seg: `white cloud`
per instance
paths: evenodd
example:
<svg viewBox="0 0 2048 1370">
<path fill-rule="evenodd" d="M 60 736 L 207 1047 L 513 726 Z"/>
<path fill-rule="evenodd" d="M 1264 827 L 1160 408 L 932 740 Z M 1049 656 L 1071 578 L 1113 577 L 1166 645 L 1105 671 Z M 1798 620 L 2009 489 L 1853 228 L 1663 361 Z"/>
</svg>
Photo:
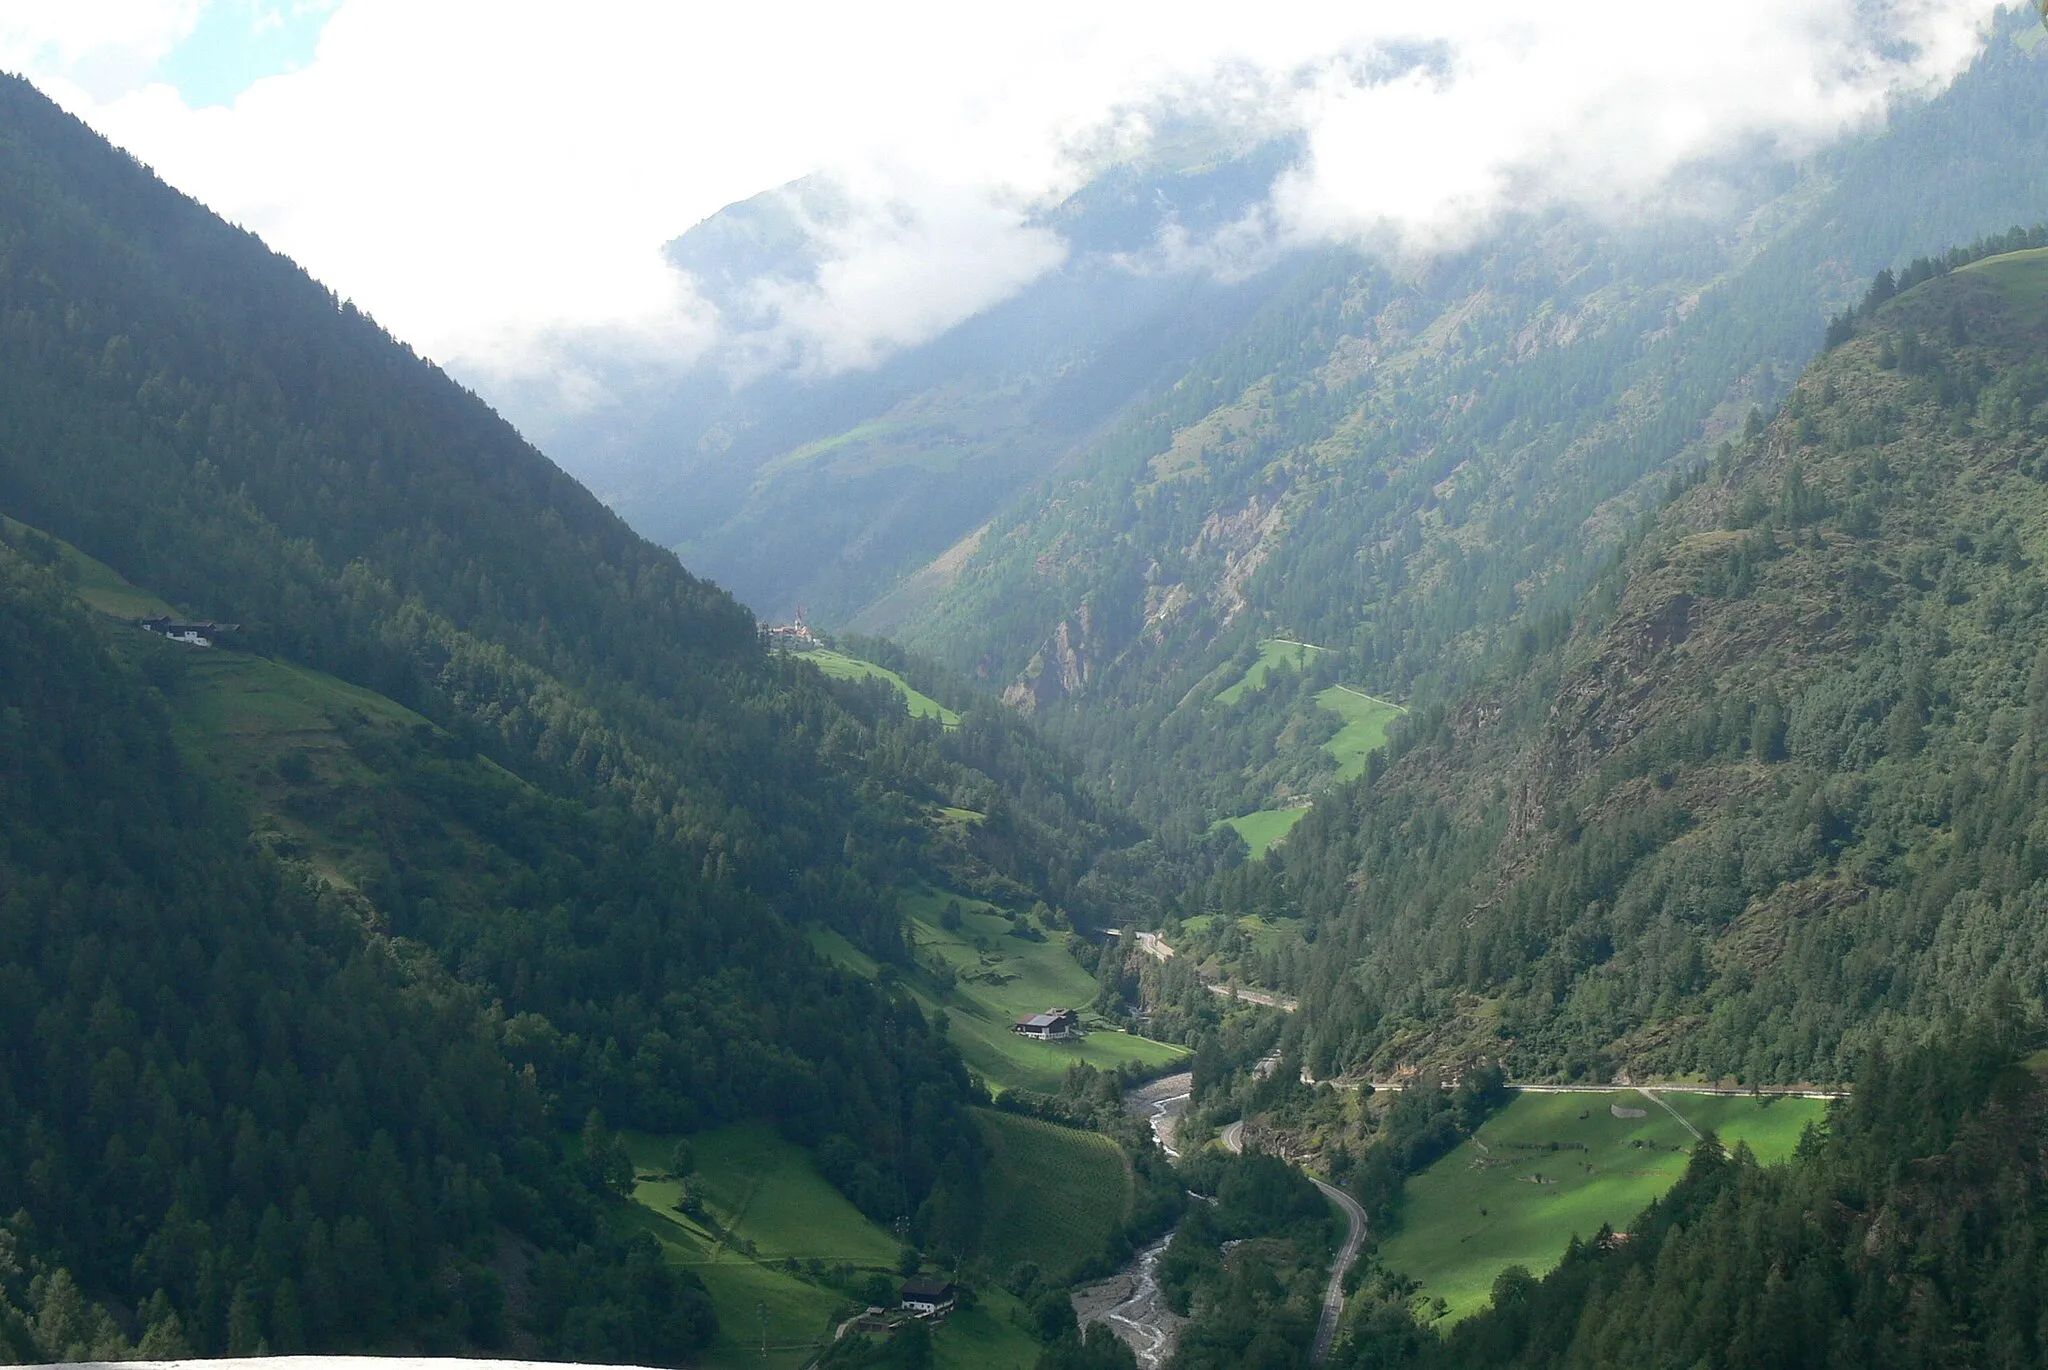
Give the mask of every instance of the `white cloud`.
<svg viewBox="0 0 2048 1370">
<path fill-rule="evenodd" d="M 1515 16 L 1458 9 L 1442 26 L 1413 35 L 1441 41 L 1451 57 L 1443 70 L 1414 70 L 1389 81 L 1361 82 L 1334 66 L 1318 74 L 1301 108 L 1311 154 L 1279 191 L 1284 216 L 1301 236 L 1322 237 L 1391 230 L 1412 246 L 1428 248 L 1469 238 L 1502 210 L 1562 203 L 1636 211 L 1654 202 L 1675 169 L 1763 141 L 1799 155 L 1882 113 L 1891 98 L 1944 85 L 1976 54 L 1991 6 L 1960 0 L 1917 0 L 1880 7 L 1833 0 L 1724 0 L 1714 7 L 1644 6 L 1634 0 L 1578 0 Z"/>
<path fill-rule="evenodd" d="M 135 86 L 196 27 L 206 0 L 0 0 L 0 64 L 48 82 L 59 82 L 89 99 L 116 95 Z"/>
<path fill-rule="evenodd" d="M 756 280 L 746 292 L 749 317 L 770 321 L 726 340 L 724 364 L 737 378 L 785 367 L 823 373 L 872 366 L 896 350 L 925 341 L 1057 266 L 1067 253 L 1057 234 L 1025 222 L 1028 207 L 979 187 L 928 181 L 893 167 L 890 173 L 833 178 L 842 210 L 826 219 L 797 212 L 818 261 L 811 274 Z"/>
<path fill-rule="evenodd" d="M 193 27 L 200 0 L 0 0 L 0 64 L 23 69 L 70 108 L 228 217 L 252 228 L 426 352 L 474 373 L 535 378 L 575 339 L 580 354 L 696 356 L 719 336 L 717 315 L 660 257 L 661 244 L 725 204 L 819 170 L 850 190 L 851 212 L 818 234 L 824 260 L 813 280 L 763 285 L 779 326 L 746 342 L 755 364 L 795 355 L 823 368 L 865 365 L 1001 298 L 1059 260 L 1061 246 L 1030 226 L 1031 210 L 1071 189 L 1102 154 L 1143 140 L 1148 109 L 1200 105 L 1267 129 L 1300 129 L 1310 151 L 1275 203 L 1276 223 L 1298 239 L 1396 232 L 1413 246 L 1458 240 L 1518 203 L 1643 204 L 1677 164 L 1761 139 L 1807 147 L 1881 114 L 1889 97 L 1948 80 L 1978 49 L 1989 0 L 1726 0 L 1715 6 L 1644 5 L 1638 0 L 1470 0 L 1455 6 L 1374 0 L 1274 5 L 1056 0 L 998 8 L 919 0 L 864 6 L 801 0 L 746 5 L 508 0 L 340 0 L 304 69 L 257 81 L 226 106 L 192 111 L 149 67 Z M 563 404 L 589 391 L 589 374 L 555 377 Z M 1407 73 L 1390 54 L 1427 49 L 1440 60 Z M 1210 245 L 1180 243 L 1180 262 L 1200 261 Z"/>
</svg>

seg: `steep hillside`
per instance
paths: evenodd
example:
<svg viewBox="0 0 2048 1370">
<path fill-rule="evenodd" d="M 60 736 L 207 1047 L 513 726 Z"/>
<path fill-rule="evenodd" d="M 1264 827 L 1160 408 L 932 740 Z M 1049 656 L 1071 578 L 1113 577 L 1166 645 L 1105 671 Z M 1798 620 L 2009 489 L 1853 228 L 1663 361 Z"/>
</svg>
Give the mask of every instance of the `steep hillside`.
<svg viewBox="0 0 2048 1370">
<path fill-rule="evenodd" d="M 1700 1074 L 1763 1082 L 1844 1079 L 1859 1048 L 1907 1026 L 2012 997 L 2041 1002 L 2048 926 L 2039 825 L 2048 688 L 2048 251 L 1987 258 L 1896 295 L 1888 272 L 1772 420 L 1699 467 L 1603 581 L 1560 646 L 1504 663 L 1486 688 L 1406 725 L 1391 765 L 1319 804 L 1284 846 L 1280 901 L 1310 918 L 1316 956 L 1302 1014 L 1312 1068 L 1384 1071 L 1419 1061 L 1502 1057 L 1514 1075 Z"/>
<path fill-rule="evenodd" d="M 967 1109 L 979 1095 L 959 1056 L 906 993 L 840 972 L 812 953 L 801 926 L 822 923 L 884 962 L 907 962 L 903 893 L 932 887 L 1095 918 L 1089 867 L 1129 827 L 1088 794 L 1071 765 L 994 707 L 955 707 L 957 727 L 912 716 L 891 684 L 836 681 L 759 643 L 750 613 L 624 525 L 477 401 L 282 259 L 164 186 L 17 80 L 0 80 L 0 493 L 9 562 L 113 616 L 22 627 L 7 668 L 15 809 L 0 896 L 16 926 L 0 948 L 13 1030 L 8 1125 L 35 1141 L 0 1165 L 0 1212 L 27 1215 L 0 1267 L 0 1291 L 41 1319 L 60 1266 L 133 1337 L 174 1315 L 194 1349 L 479 1347 L 516 1337 L 591 1359 L 675 1361 L 710 1332 L 696 1287 L 619 1229 L 609 1124 L 673 1131 L 766 1120 L 797 1144 L 851 1159 L 831 1174 L 856 1207 L 949 1259 L 973 1252 L 983 1143 Z M 125 620 L 160 608 L 239 625 L 209 651 L 168 645 Z M 349 1047 L 364 1012 L 399 1043 Z M 143 746 L 143 760 L 94 761 L 101 746 Z M 178 1005 L 206 987 L 205 1015 Z"/>
<path fill-rule="evenodd" d="M 705 1343 L 711 1320 L 702 1287 L 611 1229 L 598 1200 L 561 1160 L 541 1089 L 508 1058 L 506 1025 L 481 992 L 367 927 L 349 901 L 246 843 L 240 816 L 179 756 L 170 706 L 154 686 L 187 650 L 126 633 L 126 651 L 74 604 L 49 546 L 13 525 L 0 552 L 0 620 L 11 648 L 0 663 L 0 1118 L 10 1143 L 0 1150 L 0 1347 L 10 1360 L 49 1361 L 228 1352 L 403 1345 L 444 1351 L 516 1345 L 553 1355 L 675 1361 Z"/>
<path fill-rule="evenodd" d="M 1300 777 L 1264 762 L 1292 722 L 1325 726 L 1309 697 L 1338 680 L 1399 700 L 1446 698 L 1501 646 L 1556 630 L 1670 473 L 1740 426 L 1751 405 L 1774 402 L 1821 341 L 1818 319 L 1843 305 L 1877 267 L 2042 218 L 2048 187 L 2037 151 L 2048 132 L 2048 61 L 2015 14 L 1976 67 L 1935 101 L 1899 110 L 1888 127 L 1800 167 L 1747 159 L 1690 170 L 1692 198 L 1716 210 L 1633 225 L 1562 213 L 1516 220 L 1466 254 L 1397 270 L 1339 251 L 1293 264 L 1256 315 L 1157 398 L 1134 407 L 1064 468 L 935 567 L 921 605 L 887 605 L 904 640 L 979 675 L 1073 743 L 1124 800 L 1151 818 L 1198 804 L 1208 820 L 1280 802 Z M 1331 649 L 1286 703 L 1216 707 L 1221 665 L 1276 636 Z"/>
</svg>

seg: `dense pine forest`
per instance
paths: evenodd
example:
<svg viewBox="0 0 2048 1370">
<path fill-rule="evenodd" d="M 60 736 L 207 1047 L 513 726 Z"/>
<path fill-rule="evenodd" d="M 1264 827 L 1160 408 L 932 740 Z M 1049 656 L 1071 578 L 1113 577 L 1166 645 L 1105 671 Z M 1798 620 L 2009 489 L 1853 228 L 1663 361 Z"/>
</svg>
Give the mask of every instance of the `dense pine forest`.
<svg viewBox="0 0 2048 1370">
<path fill-rule="evenodd" d="M 2001 980 L 2039 994 L 2038 866 L 2031 834 L 2044 651 L 2033 540 L 2044 507 L 2037 470 L 2045 437 L 2039 284 L 2048 261 L 2037 251 L 1987 258 L 1892 298 L 1889 272 L 1844 339 L 1803 378 L 1773 422 L 1758 422 L 1690 476 L 1596 591 L 1570 637 L 1545 653 L 1506 663 L 1495 685 L 1413 719 L 1372 781 L 1318 805 L 1243 899 L 1294 903 L 1319 929 L 1304 1053 L 1320 1074 L 1427 1051 L 1503 1059 L 1518 1077 L 1697 1073 L 1759 1083 L 1849 1079 L 1853 1055 L 1893 1029 L 1979 1006 Z M 1455 1003 L 1493 1004 L 1483 1035 Z"/>
<path fill-rule="evenodd" d="M 513 1069 L 484 997 L 401 945 L 370 935 L 342 901 L 251 850 L 236 821 L 170 745 L 166 699 L 77 607 L 56 575 L 0 549 L 0 610 L 13 651 L 0 678 L 6 846 L 0 848 L 6 1029 L 0 1088 L 0 1182 L 11 1217 L 0 1239 L 0 1344 L 17 1361 L 104 1359 L 382 1344 L 400 1329 L 441 1350 L 505 1345 L 509 1328 L 499 1249 L 508 1232 L 537 1250 L 531 1289 L 541 1345 L 559 1355 L 673 1361 L 704 1342 L 707 1308 L 693 1281 L 602 1223 L 597 1198 L 560 1164 L 536 1076 Z"/>
<path fill-rule="evenodd" d="M 985 1094 L 913 1001 L 819 960 L 799 927 L 823 924 L 885 962 L 907 959 L 895 898 L 920 883 L 1094 914 L 1093 858 L 1136 832 L 1081 787 L 1072 766 L 992 705 L 970 710 L 956 730 L 910 718 L 894 693 L 836 683 L 759 645 L 750 613 L 635 535 L 469 395 L 259 243 L 171 191 L 16 80 L 0 88 L 0 505 L 9 514 L 8 793 L 8 1149 L 0 1169 L 15 1353 L 39 1360 L 136 1344 L 194 1351 L 507 1346 L 594 1359 L 675 1362 L 710 1336 L 702 1294 L 616 1220 L 609 1128 L 683 1131 L 764 1117 L 807 1148 L 862 1212 L 953 1258 L 977 1247 L 982 1144 L 965 1110 Z M 248 737 L 205 732 L 206 688 L 188 653 L 64 604 L 79 572 L 67 543 L 187 614 L 235 623 L 236 649 L 374 692 L 338 709 L 332 749 L 251 753 Z M 976 805 L 972 829 L 930 821 L 946 805 Z"/>
</svg>

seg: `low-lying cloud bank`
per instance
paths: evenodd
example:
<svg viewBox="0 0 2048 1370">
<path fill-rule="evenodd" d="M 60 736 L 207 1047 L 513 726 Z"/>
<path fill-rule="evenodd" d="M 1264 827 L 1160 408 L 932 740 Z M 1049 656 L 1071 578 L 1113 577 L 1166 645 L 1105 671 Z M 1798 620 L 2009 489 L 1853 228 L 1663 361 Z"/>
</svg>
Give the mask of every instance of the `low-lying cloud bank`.
<svg viewBox="0 0 2048 1370">
<path fill-rule="evenodd" d="M 548 381 L 552 404 L 574 407 L 602 396 L 601 374 L 712 359 L 737 378 L 780 367 L 825 372 L 868 366 L 1008 297 L 1068 256 L 1043 214 L 1110 161 L 1142 155 L 1165 124 L 1190 114 L 1247 141 L 1293 134 L 1305 150 L 1264 204 L 1222 235 L 1165 234 L 1142 269 L 1230 269 L 1287 246 L 1357 239 L 1420 255 L 1464 245 L 1511 211 L 1566 205 L 1624 216 L 1676 211 L 1678 169 L 1746 149 L 1800 155 L 1882 117 L 1890 102 L 1941 89 L 1979 53 L 1996 7 L 1985 0 L 1726 0 L 1715 6 L 1645 6 L 1638 0 L 1297 5 L 1248 13 L 1243 6 L 1055 0 L 1000 8 L 945 4 L 692 6 L 603 2 L 566 9 L 475 0 L 338 0 L 311 63 L 252 83 L 230 105 L 196 110 L 147 72 L 191 33 L 208 0 L 80 0 L 32 14 L 0 6 L 0 64 L 23 70 L 73 110 L 219 211 L 251 227 L 430 354 L 472 375 Z M 711 280 L 664 257 L 664 243 L 726 205 L 809 175 L 813 194 L 785 191 L 781 267 L 747 280 Z"/>
</svg>

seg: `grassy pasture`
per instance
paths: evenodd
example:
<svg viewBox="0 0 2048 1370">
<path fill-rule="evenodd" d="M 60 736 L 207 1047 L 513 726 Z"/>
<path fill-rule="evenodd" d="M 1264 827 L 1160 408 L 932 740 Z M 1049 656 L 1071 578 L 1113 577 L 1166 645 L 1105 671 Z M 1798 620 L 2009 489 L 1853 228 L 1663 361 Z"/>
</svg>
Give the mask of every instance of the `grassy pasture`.
<svg viewBox="0 0 2048 1370">
<path fill-rule="evenodd" d="M 670 1259 L 702 1278 L 718 1316 L 721 1331 L 702 1362 L 708 1366 L 802 1367 L 830 1340 L 835 1319 L 853 1301 L 839 1290 L 780 1268 L 783 1257 L 818 1258 L 828 1266 L 844 1262 L 863 1272 L 893 1269 L 899 1248 L 892 1236 L 869 1221 L 814 1170 L 806 1154 L 763 1124 L 725 1127 L 691 1137 L 706 1209 L 728 1233 L 724 1238 L 674 1209 L 682 1188 L 675 1179 L 643 1180 L 635 1186 L 639 1223 L 661 1242 Z M 639 1172 L 666 1173 L 674 1138 L 628 1133 L 624 1138 Z M 760 1309 L 768 1310 L 770 1355 L 762 1360 Z M 746 1241 L 755 1243 L 755 1255 L 746 1254 Z"/>
<path fill-rule="evenodd" d="M 913 688 L 898 674 L 878 665 L 825 648 L 795 654 L 812 663 L 830 678 L 856 680 L 879 678 L 890 682 L 904 698 L 912 716 L 938 719 L 948 729 L 958 727 L 959 715 Z"/>
<path fill-rule="evenodd" d="M 994 1089 L 1056 1090 L 1069 1066 L 1080 1060 L 1105 1070 L 1133 1061 L 1162 1068 L 1187 1056 L 1186 1049 L 1106 1028 L 1069 1042 L 1029 1042 L 1009 1030 L 1017 1019 L 1051 1007 L 1084 1007 L 1094 999 L 1096 983 L 1064 947 L 1064 933 L 1048 932 L 1042 943 L 1009 936 L 1012 925 L 983 902 L 962 898 L 962 925 L 956 932 L 942 927 L 939 920 L 950 897 L 927 891 L 905 897 L 905 909 L 921 963 L 938 956 L 957 976 L 955 987 L 943 993 L 927 974 L 906 975 L 905 982 L 927 1014 L 943 1008 L 950 1023 L 949 1033 L 968 1063 Z M 833 930 L 813 923 L 805 929 L 813 947 L 828 959 L 868 978 L 880 972 L 876 962 Z"/>
<path fill-rule="evenodd" d="M 799 1258 L 877 1268 L 893 1266 L 900 1248 L 892 1236 L 872 1223 L 815 1170 L 807 1153 L 764 1124 L 741 1124 L 692 1136 L 696 1162 L 695 1176 L 708 1209 L 737 1237 L 753 1241 L 761 1259 Z M 628 1145 L 638 1170 L 659 1173 L 667 1171 L 672 1140 L 629 1134 Z M 651 1179 L 637 1186 L 635 1198 L 667 1213 L 681 1195 L 679 1181 Z"/>
<path fill-rule="evenodd" d="M 700 1363 L 708 1367 L 758 1367 L 791 1370 L 809 1363 L 830 1340 L 835 1321 L 853 1302 L 843 1291 L 783 1267 L 784 1258 L 851 1264 L 860 1274 L 894 1270 L 899 1248 L 893 1236 L 869 1220 L 816 1172 L 806 1153 L 763 1124 L 744 1124 L 693 1135 L 697 1182 L 709 1213 L 729 1233 L 723 1238 L 674 1209 L 682 1186 L 672 1179 L 644 1179 L 635 1186 L 638 1223 L 660 1241 L 670 1258 L 703 1279 L 720 1321 L 719 1337 Z M 942 1367 L 1029 1367 L 1040 1349 L 1009 1317 L 1015 1301 L 998 1289 L 982 1295 L 983 1307 L 951 1317 L 934 1339 L 935 1363 Z M 630 1132 L 624 1137 L 639 1172 L 666 1174 L 674 1139 Z M 768 1310 L 770 1353 L 762 1359 L 760 1308 Z"/>
<path fill-rule="evenodd" d="M 1540 1276 L 1554 1266 L 1574 1234 L 1590 1238 L 1604 1223 L 1620 1231 L 1683 1175 L 1694 1138 L 1671 1113 L 1639 1094 L 1591 1093 L 1521 1094 L 1456 1150 L 1407 1183 L 1401 1229 L 1381 1243 L 1384 1264 L 1418 1281 L 1427 1295 L 1443 1297 L 1454 1321 L 1486 1306 L 1495 1276 L 1509 1264 L 1522 1264 Z M 1768 1164 L 1788 1156 L 1807 1123 L 1822 1121 L 1826 1104 L 1814 1100 L 1666 1094 L 1659 1096 L 1702 1131 L 1713 1129 L 1729 1147 L 1744 1141 Z M 1610 1106 L 1644 1109 L 1640 1119 L 1615 1118 Z"/>
<path fill-rule="evenodd" d="M 1043 1349 L 1022 1328 L 1016 1320 L 1023 1315 L 1023 1303 L 1000 1288 L 992 1285 L 976 1289 L 981 1304 L 974 1310 L 951 1314 L 934 1339 L 934 1364 L 937 1370 L 1026 1370 L 1035 1365 Z"/>
<path fill-rule="evenodd" d="M 1262 857 L 1272 846 L 1284 840 L 1294 827 L 1308 811 L 1307 804 L 1289 808 L 1264 810 L 1223 820 L 1225 824 L 1237 830 L 1249 847 L 1253 860 Z"/>
<path fill-rule="evenodd" d="M 1163 1067 L 1186 1056 L 1185 1049 L 1107 1028 L 1095 1030 L 1077 1041 L 1029 1042 L 1009 1030 L 1017 1019 L 1052 1007 L 1084 1008 L 1094 999 L 1098 985 L 1065 948 L 1065 933 L 1050 929 L 1041 943 L 1011 936 L 1012 924 L 983 902 L 962 900 L 962 927 L 948 931 L 939 921 L 949 898 L 928 892 L 909 897 L 905 903 L 920 962 L 937 955 L 957 976 L 955 987 L 942 997 L 926 977 L 918 976 L 912 987 L 929 1009 L 943 1007 L 951 1024 L 950 1033 L 970 1065 L 995 1088 L 1056 1089 L 1069 1066 L 1079 1060 L 1107 1070 L 1131 1062 Z"/>
<path fill-rule="evenodd" d="M 1270 673 L 1282 665 L 1298 672 L 1304 670 L 1309 662 L 1328 649 L 1310 644 L 1283 639 L 1268 639 L 1260 642 L 1260 655 L 1240 679 L 1216 695 L 1215 701 L 1226 706 L 1236 704 L 1246 693 L 1262 689 Z"/>
<path fill-rule="evenodd" d="M 1960 273 L 1968 273 L 1995 285 L 2019 312 L 2037 322 L 2048 317 L 2048 249 L 2036 249 L 1987 258 L 1960 269 Z"/>
<path fill-rule="evenodd" d="M 91 609 L 116 618 L 133 619 L 174 614 L 174 610 L 163 600 L 130 584 L 109 567 L 60 539 L 49 538 L 62 556 L 66 574 L 77 597 Z M 0 515 L 9 539 L 18 539 L 31 530 L 29 526 Z"/>
<path fill-rule="evenodd" d="M 1339 715 L 1345 724 L 1336 735 L 1324 744 L 1324 748 L 1338 763 L 1337 779 L 1341 782 L 1354 779 L 1363 774 L 1368 753 L 1385 745 L 1388 727 L 1406 711 L 1399 706 L 1343 685 L 1334 685 L 1315 696 L 1319 706 Z"/>
<path fill-rule="evenodd" d="M 1338 732 L 1322 746 L 1337 764 L 1336 781 L 1345 783 L 1363 774 L 1368 754 L 1385 744 L 1388 729 L 1404 708 L 1340 683 L 1317 692 L 1316 705 L 1338 715 L 1342 722 Z M 1263 689 L 1270 674 L 1283 666 L 1302 671 L 1325 648 L 1276 637 L 1260 643 L 1260 655 L 1242 677 L 1215 695 L 1216 703 L 1234 705 L 1248 692 Z M 1243 835 L 1255 860 L 1285 838 L 1305 812 L 1305 807 L 1262 810 L 1222 820 Z"/>
<path fill-rule="evenodd" d="M 992 1153 L 985 1181 L 987 1213 L 983 1255 L 990 1268 L 1000 1274 L 1027 1260 L 1050 1272 L 1065 1272 L 1080 1260 L 1101 1251 L 1124 1222 L 1131 1199 L 1131 1183 L 1120 1148 L 1108 1138 L 1037 1119 L 980 1109 L 975 1116 Z"/>
</svg>

